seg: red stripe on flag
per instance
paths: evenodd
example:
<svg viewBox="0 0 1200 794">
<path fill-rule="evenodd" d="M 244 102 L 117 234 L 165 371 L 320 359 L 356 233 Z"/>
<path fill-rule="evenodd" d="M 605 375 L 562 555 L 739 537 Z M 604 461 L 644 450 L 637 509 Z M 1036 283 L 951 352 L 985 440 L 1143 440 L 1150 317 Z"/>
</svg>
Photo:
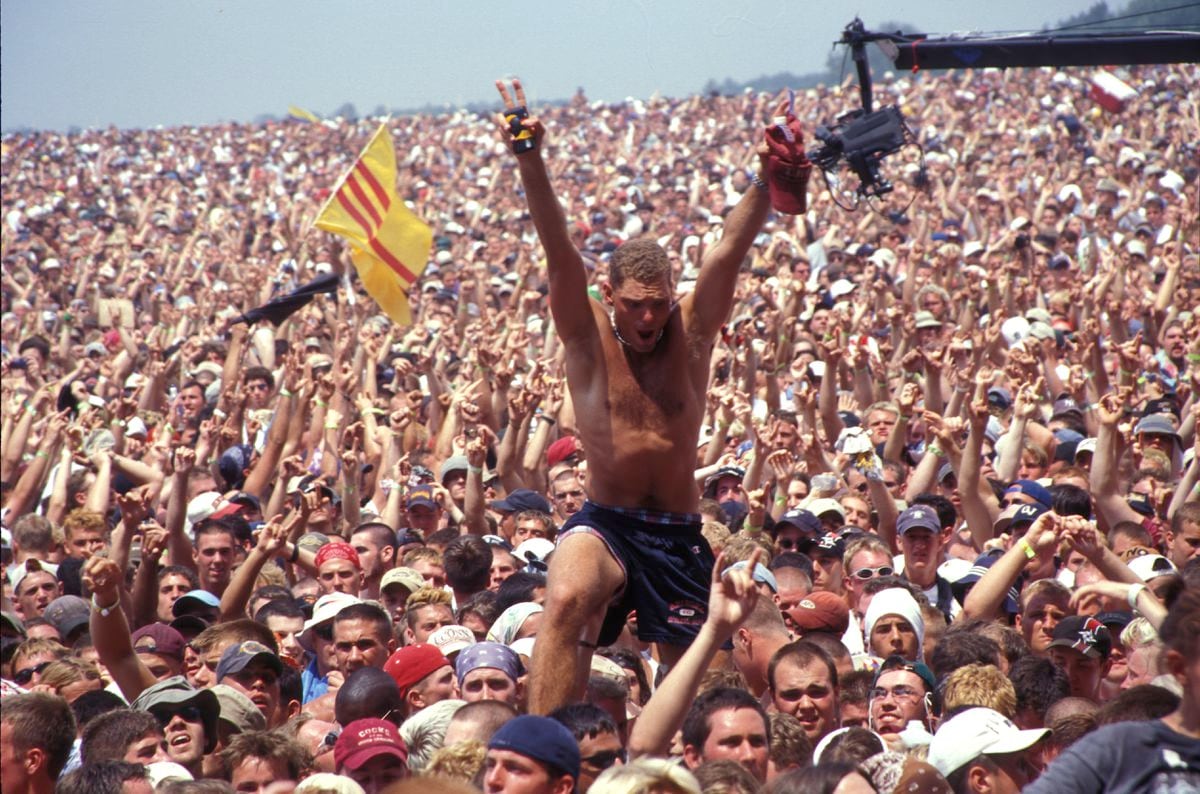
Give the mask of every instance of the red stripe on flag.
<svg viewBox="0 0 1200 794">
<path fill-rule="evenodd" d="M 374 222 L 376 229 L 382 225 L 383 219 L 381 214 L 377 208 L 372 204 L 354 175 L 350 174 L 347 179 L 345 184 L 351 191 L 365 209 L 370 215 Z"/>
<path fill-rule="evenodd" d="M 372 239 L 375 233 L 375 229 L 362 215 L 354 204 L 345 195 L 343 191 L 339 190 L 336 197 L 340 205 L 363 230 L 363 236 L 368 239 Z"/>
<path fill-rule="evenodd" d="M 367 184 L 371 189 L 377 198 L 379 203 L 386 211 L 390 206 L 390 198 L 387 192 L 379 182 L 374 173 L 360 160 L 355 164 L 355 170 L 359 172 Z"/>
<path fill-rule="evenodd" d="M 370 241 L 370 246 L 377 256 L 385 262 L 405 283 L 405 288 L 411 285 L 416 279 L 416 275 L 411 271 L 388 249 L 384 246 L 376 239 L 372 238 Z"/>
</svg>

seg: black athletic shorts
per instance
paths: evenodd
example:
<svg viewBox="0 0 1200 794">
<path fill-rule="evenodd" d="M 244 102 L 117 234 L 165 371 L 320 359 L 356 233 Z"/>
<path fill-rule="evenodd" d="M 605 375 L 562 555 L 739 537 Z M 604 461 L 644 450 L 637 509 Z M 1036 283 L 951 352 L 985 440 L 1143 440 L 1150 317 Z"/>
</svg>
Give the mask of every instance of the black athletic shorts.
<svg viewBox="0 0 1200 794">
<path fill-rule="evenodd" d="M 621 567 L 625 577 L 625 587 L 607 609 L 599 639 L 599 646 L 611 645 L 617 639 L 630 611 L 637 610 L 638 636 L 642 641 L 678 645 L 690 645 L 706 617 L 711 578 L 715 560 L 709 545 L 701 533 L 701 517 L 697 514 L 683 514 L 602 506 L 589 501 L 567 520 L 559 534 L 559 541 L 573 534 L 588 533 L 600 538 Z"/>
</svg>

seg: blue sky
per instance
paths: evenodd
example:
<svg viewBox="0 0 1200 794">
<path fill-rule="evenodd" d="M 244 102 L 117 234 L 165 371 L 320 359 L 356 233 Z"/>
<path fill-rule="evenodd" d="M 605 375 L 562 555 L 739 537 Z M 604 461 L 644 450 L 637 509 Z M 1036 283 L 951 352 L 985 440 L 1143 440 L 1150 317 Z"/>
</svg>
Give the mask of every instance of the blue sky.
<svg viewBox="0 0 1200 794">
<path fill-rule="evenodd" d="M 582 85 L 592 100 L 697 92 L 708 79 L 744 79 L 786 71 L 804 73 L 821 69 L 843 27 L 858 13 L 869 26 L 899 19 L 924 32 L 1035 30 L 1087 8 L 1094 0 L 1008 0 L 1004 3 L 942 0 L 859 0 L 858 4 L 698 0 L 606 0 L 527 3 L 472 0 L 442 3 L 365 0 L 314 3 L 309 0 L 5 0 L 0 10 L 0 126 L 64 129 L 71 125 L 139 127 L 251 120 L 262 113 L 282 114 L 291 103 L 324 115 L 351 101 L 360 113 L 434 103 L 455 105 L 492 99 L 494 78 L 519 74 L 530 89 L 531 100 L 567 97 Z"/>
</svg>

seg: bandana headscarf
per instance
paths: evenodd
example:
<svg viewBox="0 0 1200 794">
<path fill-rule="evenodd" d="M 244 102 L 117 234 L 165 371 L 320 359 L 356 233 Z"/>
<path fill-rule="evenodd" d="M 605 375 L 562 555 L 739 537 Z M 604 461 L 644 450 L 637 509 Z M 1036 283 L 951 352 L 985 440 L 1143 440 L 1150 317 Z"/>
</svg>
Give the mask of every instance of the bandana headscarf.
<svg viewBox="0 0 1200 794">
<path fill-rule="evenodd" d="M 326 544 L 320 548 L 315 557 L 315 564 L 318 569 L 327 561 L 335 559 L 349 560 L 356 569 L 361 571 L 361 564 L 357 553 L 352 546 L 344 542 L 335 541 Z"/>
<path fill-rule="evenodd" d="M 455 665 L 455 670 L 460 686 L 469 672 L 481 668 L 491 668 L 501 671 L 515 682 L 523 672 L 520 660 L 515 651 L 505 645 L 493 642 L 482 642 L 465 648 L 459 653 Z"/>
<path fill-rule="evenodd" d="M 542 606 L 532 602 L 520 602 L 507 608 L 497 619 L 493 624 L 487 635 L 487 640 L 507 646 L 517 639 L 517 635 L 525 622 L 531 615 L 544 611 Z"/>
</svg>

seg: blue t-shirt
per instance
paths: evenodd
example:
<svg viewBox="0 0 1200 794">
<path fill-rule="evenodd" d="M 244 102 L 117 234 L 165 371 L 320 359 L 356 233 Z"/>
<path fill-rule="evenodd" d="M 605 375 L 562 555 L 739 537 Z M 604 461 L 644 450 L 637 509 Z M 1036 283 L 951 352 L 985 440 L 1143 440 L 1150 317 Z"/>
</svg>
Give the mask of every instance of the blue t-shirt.
<svg viewBox="0 0 1200 794">
<path fill-rule="evenodd" d="M 1103 727 L 1083 737 L 1055 760 L 1035 782 L 1024 789 L 1024 794 L 1066 794 L 1070 792 L 1117 793 L 1152 792 L 1156 794 L 1200 792 L 1200 740 L 1177 733 L 1160 720 L 1124 722 Z"/>
</svg>

